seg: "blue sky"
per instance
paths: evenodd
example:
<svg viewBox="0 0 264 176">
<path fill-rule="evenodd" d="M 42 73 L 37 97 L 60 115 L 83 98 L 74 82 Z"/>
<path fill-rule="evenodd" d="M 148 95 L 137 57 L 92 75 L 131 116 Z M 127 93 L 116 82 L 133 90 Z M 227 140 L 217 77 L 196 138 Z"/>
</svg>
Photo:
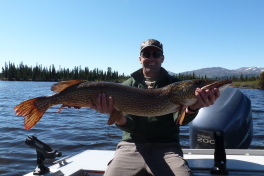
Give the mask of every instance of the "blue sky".
<svg viewBox="0 0 264 176">
<path fill-rule="evenodd" d="M 78 0 L 74 1 L 66 0 L 0 0 L 0 68 L 4 66 L 5 62 L 11 62 L 17 65 L 21 62 L 29 66 L 41 65 L 47 67 L 54 64 L 56 68 L 74 68 L 74 66 L 89 67 L 89 69 L 99 68 L 105 71 L 110 67 L 121 74 L 128 75 L 142 66 L 138 61 L 140 43 L 149 38 L 157 39 L 163 43 L 165 59 L 163 67 L 175 73 L 210 67 L 221 67 L 229 69 L 237 69 L 243 67 L 264 67 L 264 0 L 167 0 L 163 1 L 145 0 Z"/>
</svg>

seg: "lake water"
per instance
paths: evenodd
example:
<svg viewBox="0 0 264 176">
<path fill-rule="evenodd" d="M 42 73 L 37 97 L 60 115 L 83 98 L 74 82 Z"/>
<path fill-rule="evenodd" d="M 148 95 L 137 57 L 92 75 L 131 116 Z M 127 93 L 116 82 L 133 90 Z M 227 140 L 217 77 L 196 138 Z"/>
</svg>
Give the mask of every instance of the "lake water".
<svg viewBox="0 0 264 176">
<path fill-rule="evenodd" d="M 71 156 L 76 154 L 85 150 L 115 150 L 116 145 L 121 139 L 122 131 L 116 128 L 115 125 L 107 126 L 108 115 L 101 114 L 91 109 L 87 108 L 76 109 L 72 108 L 68 109 L 63 109 L 60 114 L 56 114 L 60 106 L 55 106 L 49 109 L 37 125 L 30 130 L 23 129 L 24 118 L 14 114 L 13 108 L 18 104 L 23 101 L 31 98 L 53 94 L 49 87 L 55 82 L 24 82 L 0 81 L 0 167 L 0 175 L 22 175 L 32 171 L 36 168 L 36 151 L 25 144 L 25 140 L 28 135 L 35 135 L 42 141 L 51 146 L 52 150 L 58 150 L 62 152 L 64 156 Z M 253 115 L 253 123 L 254 127 L 253 140 L 250 147 L 252 149 L 264 149 L 264 91 L 253 89 L 239 89 L 251 99 Z M 180 141 L 183 148 L 189 148 L 189 131 L 188 126 L 181 127 Z M 45 164 L 47 166 L 51 165 L 53 161 L 48 159 Z"/>
</svg>

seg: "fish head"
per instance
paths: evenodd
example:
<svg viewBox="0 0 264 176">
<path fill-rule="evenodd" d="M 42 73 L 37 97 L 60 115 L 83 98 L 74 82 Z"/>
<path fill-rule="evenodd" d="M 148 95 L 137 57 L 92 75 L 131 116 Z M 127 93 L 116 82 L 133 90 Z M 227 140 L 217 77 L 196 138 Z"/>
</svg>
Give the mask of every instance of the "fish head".
<svg viewBox="0 0 264 176">
<path fill-rule="evenodd" d="M 197 100 L 195 93 L 196 89 L 199 88 L 204 90 L 209 89 L 218 88 L 220 92 L 224 91 L 232 82 L 233 81 L 228 79 L 218 80 L 210 79 L 206 80 L 200 79 L 196 79 L 194 80 L 185 81 L 174 83 L 172 84 L 171 89 L 171 99 L 174 104 L 184 105 L 188 105 L 188 106 L 195 103 Z"/>
</svg>

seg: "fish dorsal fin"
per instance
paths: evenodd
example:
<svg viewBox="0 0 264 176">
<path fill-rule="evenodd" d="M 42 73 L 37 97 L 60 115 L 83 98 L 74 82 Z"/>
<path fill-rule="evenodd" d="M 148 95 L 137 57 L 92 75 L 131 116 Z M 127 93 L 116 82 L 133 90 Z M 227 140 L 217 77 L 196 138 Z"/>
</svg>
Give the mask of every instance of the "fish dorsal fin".
<svg viewBox="0 0 264 176">
<path fill-rule="evenodd" d="M 51 86 L 51 90 L 55 92 L 61 92 L 67 88 L 72 86 L 78 84 L 85 82 L 86 81 L 76 80 L 70 80 L 68 81 L 63 81 L 56 83 Z"/>
</svg>

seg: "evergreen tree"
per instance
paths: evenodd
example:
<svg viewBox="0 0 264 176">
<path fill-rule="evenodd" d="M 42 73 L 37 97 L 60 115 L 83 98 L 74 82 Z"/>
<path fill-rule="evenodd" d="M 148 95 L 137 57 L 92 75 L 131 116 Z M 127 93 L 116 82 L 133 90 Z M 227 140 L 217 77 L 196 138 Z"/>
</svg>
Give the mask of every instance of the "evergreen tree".
<svg viewBox="0 0 264 176">
<path fill-rule="evenodd" d="M 242 73 L 241 73 L 240 77 L 240 81 L 244 82 L 242 81 L 244 81 L 244 77 Z"/>
<path fill-rule="evenodd" d="M 263 89 L 264 91 L 264 73 L 263 71 L 260 75 L 259 81 L 259 85 L 260 89 Z"/>
</svg>

